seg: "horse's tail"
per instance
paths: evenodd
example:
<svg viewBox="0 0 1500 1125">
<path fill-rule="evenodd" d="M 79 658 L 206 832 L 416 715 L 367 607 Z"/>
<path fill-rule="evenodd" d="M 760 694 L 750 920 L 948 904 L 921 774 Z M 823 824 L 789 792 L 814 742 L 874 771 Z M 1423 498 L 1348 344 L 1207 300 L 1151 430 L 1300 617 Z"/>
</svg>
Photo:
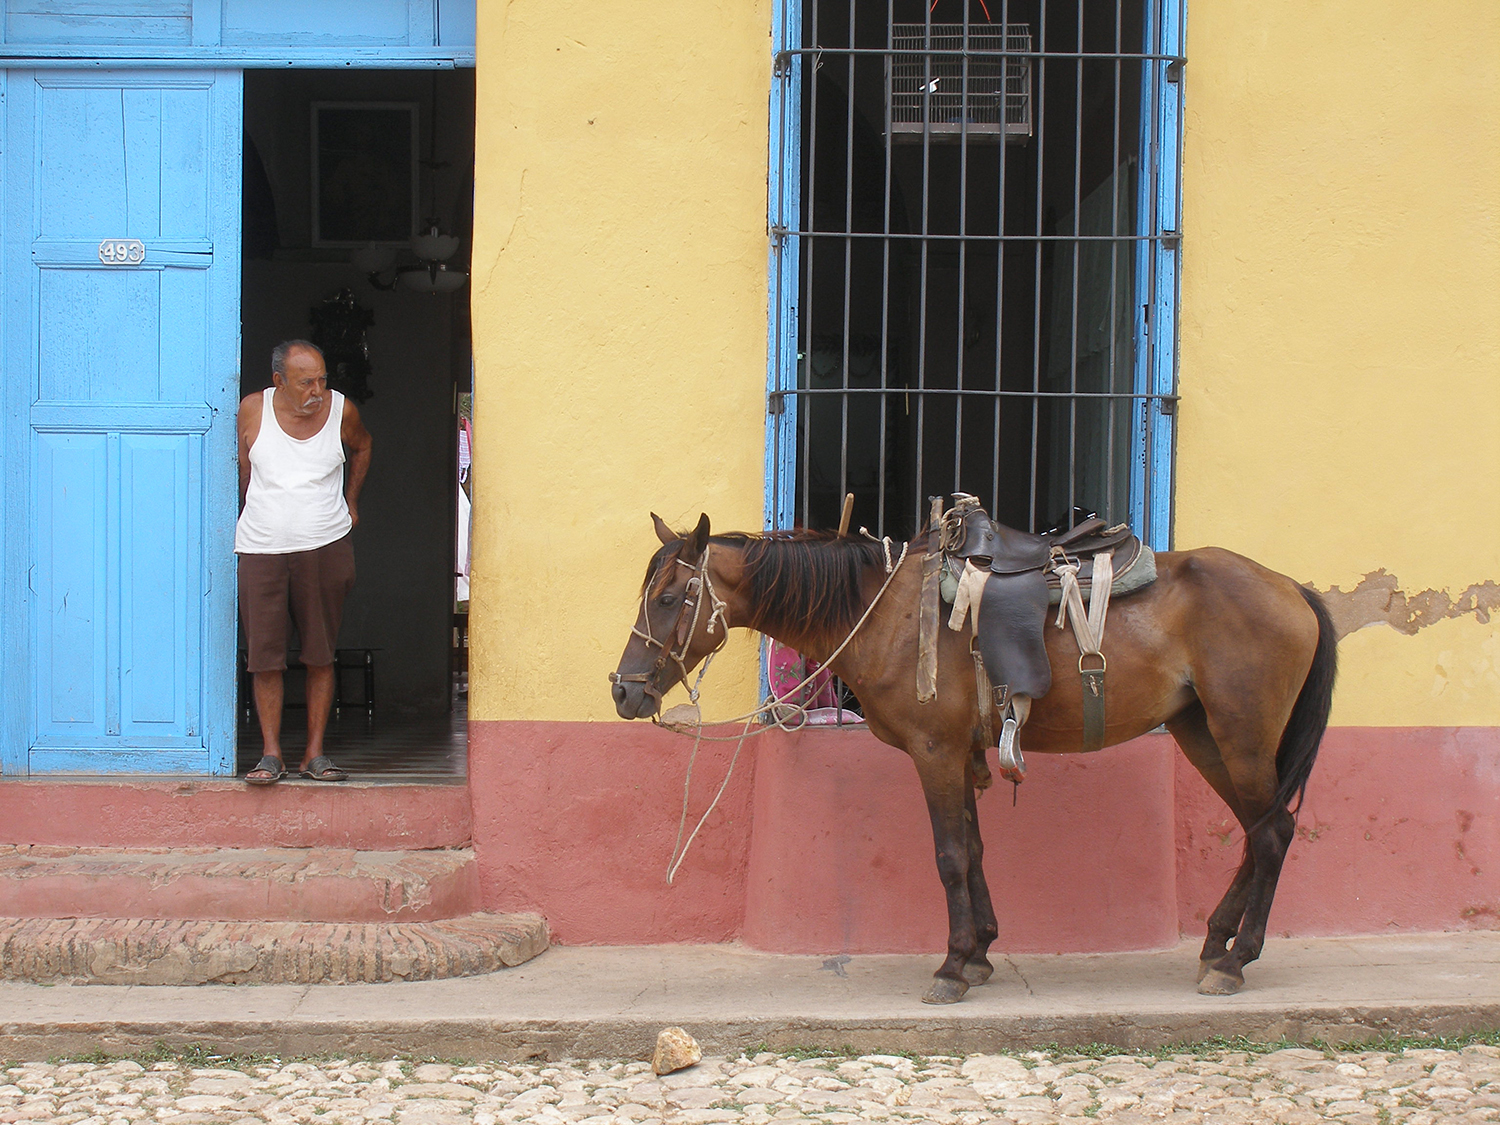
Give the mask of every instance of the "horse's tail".
<svg viewBox="0 0 1500 1125">
<path fill-rule="evenodd" d="M 1299 591 L 1318 620 L 1318 639 L 1311 666 L 1292 710 L 1278 748 L 1276 760 L 1279 783 L 1272 809 L 1290 808 L 1294 816 L 1300 810 L 1309 776 L 1315 762 L 1319 746 L 1327 726 L 1337 668 L 1337 637 L 1331 617 L 1320 595 L 1304 586 Z"/>
</svg>

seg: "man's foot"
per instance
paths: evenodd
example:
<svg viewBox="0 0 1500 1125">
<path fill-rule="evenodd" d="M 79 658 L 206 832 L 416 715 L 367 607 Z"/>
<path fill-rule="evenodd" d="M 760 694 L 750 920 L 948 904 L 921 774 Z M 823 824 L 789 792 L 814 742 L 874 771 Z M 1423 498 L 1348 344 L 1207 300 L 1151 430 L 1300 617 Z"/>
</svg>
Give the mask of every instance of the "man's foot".
<svg viewBox="0 0 1500 1125">
<path fill-rule="evenodd" d="M 329 757 L 322 755 L 316 757 L 301 770 L 301 778 L 326 782 L 336 782 L 346 780 L 348 776 L 347 772 L 336 766 Z"/>
<path fill-rule="evenodd" d="M 265 786 L 275 784 L 288 774 L 282 759 L 268 755 L 262 757 L 257 765 L 246 773 L 245 779 L 248 784 Z"/>
</svg>

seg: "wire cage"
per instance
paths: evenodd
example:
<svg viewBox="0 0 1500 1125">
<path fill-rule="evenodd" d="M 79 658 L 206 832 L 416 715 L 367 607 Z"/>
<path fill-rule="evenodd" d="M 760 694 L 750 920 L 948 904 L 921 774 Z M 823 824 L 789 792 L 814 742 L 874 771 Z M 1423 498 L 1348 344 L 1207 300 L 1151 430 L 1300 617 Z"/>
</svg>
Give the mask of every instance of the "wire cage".
<svg viewBox="0 0 1500 1125">
<path fill-rule="evenodd" d="M 887 128 L 892 140 L 919 141 L 926 135 L 934 141 L 957 141 L 963 136 L 974 142 L 1025 141 L 1033 134 L 1032 38 L 1028 24 L 997 25 L 944 23 L 892 23 L 890 51 L 886 64 Z"/>
</svg>

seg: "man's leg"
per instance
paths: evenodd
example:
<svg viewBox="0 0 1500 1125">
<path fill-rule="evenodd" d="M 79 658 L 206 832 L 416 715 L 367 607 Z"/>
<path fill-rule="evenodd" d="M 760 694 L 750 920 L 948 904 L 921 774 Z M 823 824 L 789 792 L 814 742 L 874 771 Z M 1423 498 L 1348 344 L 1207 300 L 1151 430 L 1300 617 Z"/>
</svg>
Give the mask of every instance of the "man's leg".
<svg viewBox="0 0 1500 1125">
<path fill-rule="evenodd" d="M 325 732 L 334 694 L 336 645 L 344 599 L 354 580 L 353 548 L 347 535 L 336 542 L 311 551 L 299 553 L 291 559 L 290 598 L 302 642 L 301 657 L 307 669 L 307 702 L 308 740 L 301 766 L 304 775 L 322 781 L 342 781 L 348 776 L 328 759 L 324 751 Z"/>
<path fill-rule="evenodd" d="M 306 669 L 306 689 L 308 734 L 306 750 L 300 767 L 302 771 L 308 770 L 314 759 L 323 755 L 323 743 L 334 692 L 334 664 L 321 665 L 308 665 Z"/>
<path fill-rule="evenodd" d="M 253 693 L 263 741 L 263 760 L 270 758 L 276 768 L 257 766 L 247 771 L 245 780 L 262 785 L 277 780 L 284 770 L 280 740 L 284 694 L 283 672 L 285 667 L 288 590 L 288 573 L 285 557 L 276 555 L 240 555 L 238 563 L 239 600 L 247 647 L 247 667 L 253 677 Z"/>
<path fill-rule="evenodd" d="M 284 675 L 282 670 L 253 672 L 253 686 L 258 719 L 263 739 L 263 755 L 280 760 L 284 758 L 279 739 L 282 719 L 284 692 Z M 271 777 L 270 772 L 256 768 L 248 772 L 246 777 L 267 778 Z"/>
</svg>

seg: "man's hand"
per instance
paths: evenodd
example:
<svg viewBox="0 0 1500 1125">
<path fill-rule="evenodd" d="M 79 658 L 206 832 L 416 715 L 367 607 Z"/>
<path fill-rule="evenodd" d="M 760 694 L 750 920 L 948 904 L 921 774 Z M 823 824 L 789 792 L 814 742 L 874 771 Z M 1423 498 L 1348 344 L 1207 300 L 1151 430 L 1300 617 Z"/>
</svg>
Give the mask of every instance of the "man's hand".
<svg viewBox="0 0 1500 1125">
<path fill-rule="evenodd" d="M 346 497 L 347 508 L 351 519 L 351 530 L 359 524 L 359 515 L 357 505 L 352 502 L 348 502 Z"/>
</svg>

